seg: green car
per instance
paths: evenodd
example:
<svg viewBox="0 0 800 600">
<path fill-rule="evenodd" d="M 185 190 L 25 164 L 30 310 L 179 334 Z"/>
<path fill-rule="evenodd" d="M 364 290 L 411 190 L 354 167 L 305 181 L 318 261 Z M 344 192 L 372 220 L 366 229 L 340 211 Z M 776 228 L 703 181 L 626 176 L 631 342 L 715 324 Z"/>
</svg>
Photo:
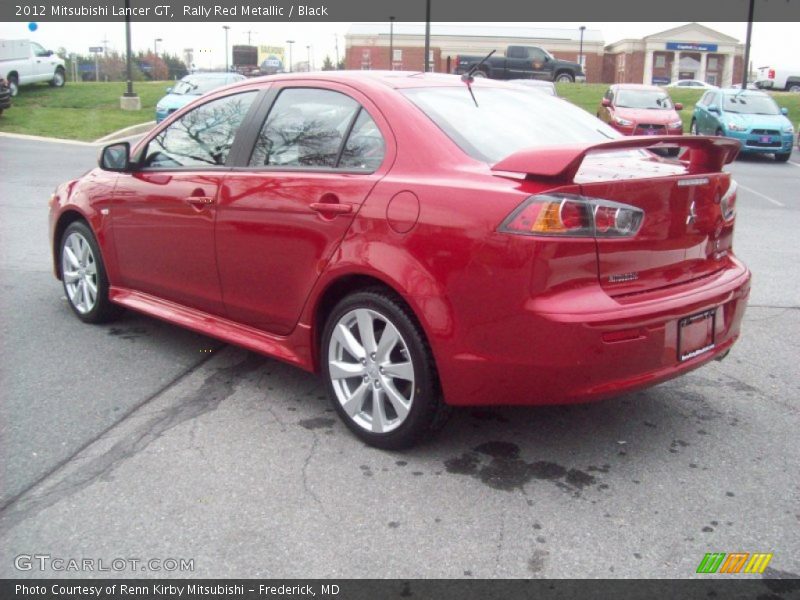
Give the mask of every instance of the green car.
<svg viewBox="0 0 800 600">
<path fill-rule="evenodd" d="M 777 162 L 785 162 L 789 160 L 792 150 L 794 128 L 787 117 L 788 109 L 778 107 L 772 97 L 760 91 L 729 89 L 717 89 L 707 91 L 696 105 L 692 118 L 690 132 L 695 135 L 714 135 L 731 137 L 741 141 L 741 153 L 773 153 Z"/>
</svg>

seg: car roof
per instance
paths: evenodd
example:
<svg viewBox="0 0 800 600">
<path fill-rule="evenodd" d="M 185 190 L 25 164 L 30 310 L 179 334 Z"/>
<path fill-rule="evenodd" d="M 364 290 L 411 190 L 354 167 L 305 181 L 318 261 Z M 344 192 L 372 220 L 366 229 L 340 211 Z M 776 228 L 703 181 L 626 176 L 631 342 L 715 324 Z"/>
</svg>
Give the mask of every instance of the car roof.
<svg viewBox="0 0 800 600">
<path fill-rule="evenodd" d="M 186 75 L 184 78 L 195 78 L 195 77 L 211 79 L 216 78 L 227 78 L 232 76 L 245 77 L 237 73 L 227 72 L 197 72 Z"/>
<path fill-rule="evenodd" d="M 769 97 L 769 95 L 762 91 L 758 90 L 744 90 L 738 89 L 729 88 L 725 89 L 716 90 L 720 93 L 726 96 L 744 96 L 751 97 L 755 96 L 762 97 Z"/>
</svg>

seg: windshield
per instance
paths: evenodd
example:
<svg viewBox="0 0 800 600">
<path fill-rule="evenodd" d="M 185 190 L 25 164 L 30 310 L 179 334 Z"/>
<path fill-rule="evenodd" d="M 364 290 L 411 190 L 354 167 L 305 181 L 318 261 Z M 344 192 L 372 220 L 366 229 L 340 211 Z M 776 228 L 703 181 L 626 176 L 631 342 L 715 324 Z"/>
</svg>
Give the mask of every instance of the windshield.
<svg viewBox="0 0 800 600">
<path fill-rule="evenodd" d="M 595 143 L 618 138 L 620 134 L 585 111 L 563 100 L 543 94 L 533 94 L 526 90 L 474 86 L 473 90 L 478 107 L 473 101 L 466 86 L 406 89 L 401 92 L 416 105 L 464 151 L 478 160 L 494 163 L 521 149 L 579 143 Z"/>
<path fill-rule="evenodd" d="M 670 110 L 674 108 L 669 95 L 664 92 L 653 90 L 627 90 L 623 89 L 617 91 L 616 95 L 615 106 L 624 108 L 645 109 Z"/>
<path fill-rule="evenodd" d="M 223 86 L 226 82 L 225 77 L 213 77 L 209 78 L 197 77 L 188 77 L 179 81 L 173 88 L 172 93 L 179 95 L 201 95 L 216 88 Z"/>
<path fill-rule="evenodd" d="M 745 114 L 780 115 L 780 110 L 774 100 L 767 96 L 761 95 L 740 94 L 734 95 L 724 96 L 723 105 L 723 110 L 727 112 Z"/>
</svg>

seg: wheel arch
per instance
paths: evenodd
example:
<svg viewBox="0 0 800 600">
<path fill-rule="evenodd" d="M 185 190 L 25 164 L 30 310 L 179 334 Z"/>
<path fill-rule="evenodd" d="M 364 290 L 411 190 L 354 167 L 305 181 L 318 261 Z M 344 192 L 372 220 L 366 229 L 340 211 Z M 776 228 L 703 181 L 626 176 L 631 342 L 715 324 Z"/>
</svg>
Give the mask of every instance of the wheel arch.
<svg viewBox="0 0 800 600">
<path fill-rule="evenodd" d="M 61 266 L 59 258 L 59 251 L 60 241 L 64 232 L 68 226 L 77 221 L 83 221 L 89 228 L 93 230 L 90 221 L 80 212 L 73 209 L 66 209 L 59 217 L 54 227 L 52 245 L 52 250 L 54 265 L 54 270 L 57 278 L 61 280 Z"/>
</svg>

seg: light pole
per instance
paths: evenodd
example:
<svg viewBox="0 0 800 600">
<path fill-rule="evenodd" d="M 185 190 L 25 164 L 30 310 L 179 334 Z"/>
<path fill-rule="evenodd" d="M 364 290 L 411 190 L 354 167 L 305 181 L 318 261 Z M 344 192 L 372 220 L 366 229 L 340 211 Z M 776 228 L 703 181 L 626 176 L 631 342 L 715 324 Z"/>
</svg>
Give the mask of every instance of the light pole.
<svg viewBox="0 0 800 600">
<path fill-rule="evenodd" d="M 286 42 L 289 46 L 289 72 L 292 72 L 292 45 L 296 42 L 293 40 L 287 40 Z"/>
<path fill-rule="evenodd" d="M 228 43 L 228 32 L 231 26 L 224 25 L 223 28 L 225 32 L 225 71 L 228 72 L 229 70 Z"/>
<path fill-rule="evenodd" d="M 431 0 L 426 0 L 426 16 L 425 39 L 425 45 L 424 70 L 426 73 L 429 71 L 430 63 L 430 30 L 431 8 Z"/>
<path fill-rule="evenodd" d="M 126 86 L 126 91 L 120 101 L 122 110 L 141 110 L 141 101 L 137 94 L 133 91 L 131 53 L 132 55 L 131 44 L 130 9 L 130 0 L 125 0 L 126 60 L 126 75 L 127 79 Z"/>
<path fill-rule="evenodd" d="M 743 75 L 741 89 L 743 91 L 747 89 L 747 87 L 749 76 L 749 70 L 750 66 L 749 62 L 751 41 L 754 12 L 754 0 L 750 0 L 749 4 L 747 29 L 745 51 L 743 69 Z"/>
<path fill-rule="evenodd" d="M 393 25 L 395 18 L 394 16 L 389 16 L 390 26 L 390 34 L 389 57 L 389 66 L 390 70 L 393 70 L 393 65 L 394 61 L 393 56 Z"/>
<path fill-rule="evenodd" d="M 580 26 L 580 46 L 578 63 L 580 64 L 581 68 L 585 75 L 584 67 L 583 52 L 583 44 L 584 32 L 586 28 L 585 26 Z"/>
<path fill-rule="evenodd" d="M 308 45 L 306 46 L 307 52 L 307 71 L 311 72 L 311 47 L 312 46 Z"/>
<path fill-rule="evenodd" d="M 156 57 L 157 55 L 157 45 L 158 43 L 163 41 L 163 39 L 161 38 L 155 38 L 154 41 L 154 50 L 153 52 Z"/>
<path fill-rule="evenodd" d="M 335 71 L 339 69 L 339 64 L 340 60 L 339 56 L 338 37 L 338 35 L 334 34 L 336 61 L 336 67 Z"/>
</svg>

